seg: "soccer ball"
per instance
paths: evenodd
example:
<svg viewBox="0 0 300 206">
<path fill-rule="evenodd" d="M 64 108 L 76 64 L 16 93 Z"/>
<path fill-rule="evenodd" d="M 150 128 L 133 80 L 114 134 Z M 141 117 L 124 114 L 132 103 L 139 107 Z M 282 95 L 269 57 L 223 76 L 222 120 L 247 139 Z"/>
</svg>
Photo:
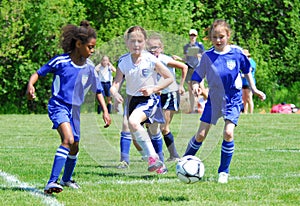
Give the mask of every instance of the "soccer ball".
<svg viewBox="0 0 300 206">
<path fill-rule="evenodd" d="M 194 183 L 200 181 L 204 175 L 205 169 L 203 162 L 198 158 L 196 156 L 188 155 L 186 156 L 185 156 L 179 160 L 176 166 L 176 174 L 180 181 L 181 181 L 187 184 Z"/>
</svg>

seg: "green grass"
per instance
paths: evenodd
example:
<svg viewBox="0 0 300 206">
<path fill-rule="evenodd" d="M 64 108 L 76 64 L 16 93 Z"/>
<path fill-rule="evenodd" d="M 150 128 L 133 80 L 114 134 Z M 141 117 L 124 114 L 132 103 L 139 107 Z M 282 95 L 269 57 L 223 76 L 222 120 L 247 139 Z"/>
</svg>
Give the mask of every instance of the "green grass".
<svg viewBox="0 0 300 206">
<path fill-rule="evenodd" d="M 129 170 L 117 170 L 116 166 L 119 160 L 119 134 L 121 126 L 121 116 L 112 114 L 113 122 L 110 128 L 104 129 L 101 117 L 94 114 L 82 114 L 82 138 L 78 163 L 75 171 L 74 178 L 81 186 L 81 190 L 74 190 L 67 188 L 61 193 L 48 197 L 43 195 L 43 189 L 49 177 L 53 159 L 56 149 L 61 142 L 56 131 L 51 129 L 51 122 L 46 115 L 0 115 L 1 126 L 0 131 L 1 136 L 0 151 L 0 205 L 121 205 L 214 205 L 300 205 L 300 115 L 263 114 L 241 115 L 238 126 L 235 131 L 236 150 L 232 161 L 229 183 L 224 185 L 216 183 L 219 160 L 223 122 L 220 118 L 218 125 L 212 128 L 207 140 L 198 156 L 203 159 L 206 169 L 204 179 L 198 183 L 187 185 L 180 182 L 175 175 L 175 163 L 166 163 L 170 171 L 163 176 L 147 172 L 147 163 L 141 161 L 137 151 L 132 146 L 131 153 L 131 164 Z M 173 122 L 172 128 L 179 153 L 183 154 L 189 140 L 198 128 L 199 122 L 199 115 L 176 114 Z"/>
</svg>

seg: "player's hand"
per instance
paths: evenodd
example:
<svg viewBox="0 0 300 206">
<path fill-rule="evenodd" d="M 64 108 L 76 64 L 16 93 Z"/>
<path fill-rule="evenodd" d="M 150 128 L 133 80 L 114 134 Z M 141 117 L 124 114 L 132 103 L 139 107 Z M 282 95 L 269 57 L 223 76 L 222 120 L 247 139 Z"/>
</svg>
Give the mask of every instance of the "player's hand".
<svg viewBox="0 0 300 206">
<path fill-rule="evenodd" d="M 255 90 L 252 92 L 256 95 L 263 101 L 267 98 L 266 97 L 265 93 L 259 90 Z"/>
<path fill-rule="evenodd" d="M 149 95 L 153 94 L 154 90 L 154 88 L 144 88 L 146 87 L 142 88 L 138 91 L 140 92 L 144 95 L 142 96 L 151 96 Z"/>
<path fill-rule="evenodd" d="M 119 92 L 116 92 L 113 96 L 115 100 L 119 103 L 123 103 L 123 101 L 124 101 L 122 96 L 121 96 Z"/>
<path fill-rule="evenodd" d="M 103 119 L 105 123 L 104 129 L 105 128 L 106 128 L 110 126 L 111 122 L 111 118 L 109 114 L 110 113 L 103 113 Z"/>
<path fill-rule="evenodd" d="M 198 97 L 201 93 L 201 87 L 200 89 L 198 82 L 197 84 L 193 84 L 192 87 L 192 91 L 195 97 Z"/>
<path fill-rule="evenodd" d="M 172 58 L 175 60 L 179 61 L 183 61 L 184 60 L 180 57 L 176 55 L 172 55 Z"/>
<path fill-rule="evenodd" d="M 32 100 L 36 98 L 35 93 L 35 88 L 32 86 L 28 85 L 27 91 L 26 92 L 27 98 L 28 100 Z"/>
<path fill-rule="evenodd" d="M 179 86 L 179 94 L 182 95 L 185 93 L 185 90 L 183 86 Z"/>
</svg>

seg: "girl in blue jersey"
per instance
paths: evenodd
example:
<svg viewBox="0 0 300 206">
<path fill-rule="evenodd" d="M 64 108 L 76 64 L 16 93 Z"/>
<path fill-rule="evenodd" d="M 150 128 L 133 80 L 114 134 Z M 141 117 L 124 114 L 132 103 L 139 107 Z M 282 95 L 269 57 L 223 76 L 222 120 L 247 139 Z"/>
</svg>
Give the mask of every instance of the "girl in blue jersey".
<svg viewBox="0 0 300 206">
<path fill-rule="evenodd" d="M 249 109 L 249 113 L 252 114 L 254 109 L 253 95 L 250 87 L 246 78 L 242 76 L 242 97 L 244 106 L 243 111 L 243 113 L 247 114 Z M 251 73 L 254 81 L 254 85 L 256 82 L 255 76 L 256 68 L 256 63 L 251 56 L 251 55 L 247 49 L 244 49 L 243 51 L 244 53 L 249 59 L 251 67 Z"/>
<path fill-rule="evenodd" d="M 223 20 L 216 20 L 212 25 L 209 31 L 209 37 L 213 45 L 214 46 L 203 54 L 200 64 L 196 69 L 192 76 L 193 86 L 193 92 L 196 96 L 201 93 L 201 88 L 199 88 L 199 83 L 206 77 L 208 84 L 209 90 L 207 102 L 200 120 L 201 120 L 199 128 L 195 136 L 193 136 L 188 145 L 184 156 L 189 155 L 195 155 L 199 149 L 206 137 L 212 124 L 216 124 L 218 119 L 223 116 L 225 123 L 223 134 L 223 139 L 221 152 L 220 165 L 218 171 L 219 174 L 218 183 L 227 183 L 228 181 L 229 168 L 234 150 L 234 129 L 237 124 L 242 106 L 242 82 L 240 74 L 240 70 L 245 75 L 252 89 L 253 93 L 263 100 L 266 98 L 265 94 L 257 89 L 254 83 L 250 70 L 250 63 L 248 58 L 243 53 L 241 48 L 229 44 L 231 33 L 230 26 Z"/>
<path fill-rule="evenodd" d="M 123 117 L 128 116 L 128 125 L 132 136 L 148 157 L 148 172 L 156 171 L 163 167 L 163 162 L 159 160 L 159 158 L 154 148 L 147 132 L 142 123 L 164 122 L 163 115 L 159 104 L 160 102 L 157 93 L 173 82 L 173 77 L 169 70 L 154 56 L 145 50 L 146 39 L 147 37 L 146 32 L 141 26 L 134 26 L 129 28 L 125 34 L 125 42 L 130 52 L 120 57 L 114 82 L 110 90 L 116 101 L 122 103 L 124 98 L 118 93 L 120 85 L 125 75 L 126 82 L 126 93 L 127 95 L 126 108 L 127 114 Z M 157 79 L 157 74 L 160 74 L 165 80 L 158 84 Z"/>
<path fill-rule="evenodd" d="M 95 74 L 94 65 L 88 58 L 94 51 L 96 43 L 96 32 L 89 25 L 89 21 L 82 21 L 80 26 L 68 25 L 63 28 L 63 32 L 61 38 L 61 45 L 65 53 L 54 57 L 31 76 L 27 88 L 27 95 L 30 100 L 35 99 L 35 89 L 34 85 L 40 77 L 46 76 L 49 72 L 53 74 L 52 92 L 52 96 L 49 101 L 48 106 L 48 111 L 49 117 L 53 123 L 53 129 L 57 129 L 62 141 L 56 152 L 50 178 L 44 190 L 46 194 L 58 193 L 62 191 L 64 186 L 70 187 L 75 189 L 79 188 L 78 184 L 71 178 L 76 164 L 79 150 L 80 132 L 80 107 L 84 100 L 84 95 L 90 87 L 96 94 L 97 99 L 103 108 L 103 119 L 108 127 L 111 122 L 102 92 L 103 91 L 101 83 Z M 56 182 L 64 166 L 64 172 L 60 183 Z"/>
</svg>

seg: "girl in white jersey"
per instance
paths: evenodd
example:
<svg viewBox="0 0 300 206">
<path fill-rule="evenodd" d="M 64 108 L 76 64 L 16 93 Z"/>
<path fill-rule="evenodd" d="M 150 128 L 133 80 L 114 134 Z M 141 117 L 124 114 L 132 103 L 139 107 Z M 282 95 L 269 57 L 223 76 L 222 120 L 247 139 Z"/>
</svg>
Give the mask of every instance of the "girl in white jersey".
<svg viewBox="0 0 300 206">
<path fill-rule="evenodd" d="M 82 21 L 80 27 L 73 25 L 68 25 L 63 28 L 63 33 L 61 39 L 61 45 L 65 53 L 54 57 L 50 61 L 44 65 L 31 76 L 27 88 L 27 95 L 30 100 L 35 99 L 35 89 L 34 85 L 40 77 L 46 76 L 49 72 L 53 74 L 52 92 L 52 96 L 48 104 L 48 113 L 53 125 L 53 129 L 57 130 L 61 138 L 61 145 L 57 148 L 50 177 L 44 191 L 47 194 L 58 193 L 62 191 L 64 185 L 78 190 L 79 186 L 72 178 L 76 164 L 79 150 L 80 132 L 80 107 L 84 100 L 84 95 L 89 88 L 96 93 L 96 98 L 103 109 L 103 119 L 106 123 L 106 127 L 110 126 L 111 120 L 102 94 L 103 90 L 100 82 L 95 74 L 94 65 L 88 58 L 93 52 L 96 42 L 96 32 L 89 25 L 89 21 Z M 59 183 L 57 182 L 60 174 L 64 167 L 64 172 Z"/>
<path fill-rule="evenodd" d="M 110 92 L 110 88 L 112 83 L 113 77 L 112 72 L 116 72 L 116 68 L 112 65 L 108 56 L 106 55 L 105 55 L 101 58 L 101 62 L 95 68 L 96 72 L 97 72 L 103 88 L 109 114 L 111 114 L 112 106 L 112 98 Z M 97 113 L 100 114 L 102 109 L 101 105 L 98 105 L 97 109 Z"/>
<path fill-rule="evenodd" d="M 146 154 L 148 158 L 148 171 L 155 171 L 163 167 L 163 163 L 159 159 L 152 144 L 149 136 L 142 123 L 152 123 L 155 121 L 162 123 L 164 122 L 162 112 L 159 103 L 159 96 L 156 94 L 173 82 L 173 77 L 169 70 L 154 56 L 145 50 L 146 39 L 147 37 L 146 32 L 141 26 L 134 26 L 129 28 L 125 34 L 125 42 L 130 52 L 120 57 L 116 74 L 115 79 L 110 90 L 116 101 L 122 103 L 124 98 L 118 93 L 120 85 L 124 76 L 126 80 L 127 108 L 128 126 L 133 137 L 137 142 Z M 157 79 L 157 74 L 160 74 L 165 80 L 158 84 Z"/>
<path fill-rule="evenodd" d="M 223 20 L 216 20 L 212 25 L 209 31 L 209 37 L 213 44 L 213 47 L 205 52 L 202 57 L 200 64 L 195 70 L 192 76 L 193 93 L 198 96 L 201 92 L 201 88 L 199 88 L 199 82 L 202 82 L 205 77 L 207 80 L 209 89 L 208 98 L 204 110 L 200 119 L 201 121 L 198 131 L 191 139 L 188 145 L 184 156 L 189 155 L 195 155 L 205 139 L 212 125 L 217 123 L 217 120 L 221 117 L 223 117 L 225 124 L 223 134 L 223 139 L 221 152 L 220 165 L 218 171 L 219 176 L 218 181 L 220 183 L 227 183 L 228 181 L 229 168 L 234 151 L 234 129 L 237 124 L 242 106 L 242 80 L 240 74 L 240 72 L 244 73 L 252 89 L 253 93 L 263 100 L 265 99 L 265 94 L 256 88 L 250 72 L 250 62 L 239 47 L 229 44 L 231 33 L 230 26 Z"/>
<path fill-rule="evenodd" d="M 159 130 L 150 130 L 152 135 L 152 139 L 156 139 L 161 138 L 161 132 L 170 155 L 167 161 L 175 161 L 180 158 L 178 154 L 176 149 L 173 135 L 170 129 L 170 124 L 172 120 L 174 114 L 179 108 L 179 94 L 183 95 L 185 91 L 183 86 L 187 74 L 188 66 L 181 62 L 175 60 L 171 57 L 164 54 L 163 52 L 164 46 L 161 39 L 160 35 L 156 34 L 152 34 L 147 41 L 148 51 L 158 58 L 163 64 L 167 66 L 171 73 L 173 74 L 174 82 L 166 88 L 161 92 L 161 102 L 164 114 L 165 123 L 160 125 L 157 129 Z M 176 76 L 175 69 L 181 69 L 181 77 L 179 86 L 176 81 Z M 162 78 L 159 79 L 162 80 Z"/>
</svg>

